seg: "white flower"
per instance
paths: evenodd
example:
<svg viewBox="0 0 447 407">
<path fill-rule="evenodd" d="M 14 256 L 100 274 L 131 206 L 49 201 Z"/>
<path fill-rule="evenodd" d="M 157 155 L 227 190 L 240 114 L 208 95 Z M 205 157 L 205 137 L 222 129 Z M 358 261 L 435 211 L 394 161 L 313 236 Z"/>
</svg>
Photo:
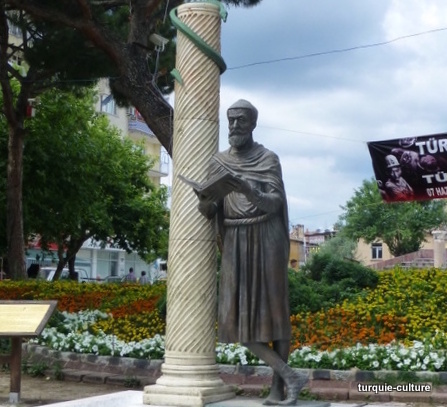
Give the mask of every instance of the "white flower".
<svg viewBox="0 0 447 407">
<path fill-rule="evenodd" d="M 418 341 L 414 341 L 413 344 L 413 348 L 416 349 L 423 348 L 423 346 L 424 346 L 422 342 Z"/>
<path fill-rule="evenodd" d="M 399 362 L 400 360 L 400 359 L 395 353 L 391 353 L 390 356 L 391 359 L 395 362 Z"/>
</svg>

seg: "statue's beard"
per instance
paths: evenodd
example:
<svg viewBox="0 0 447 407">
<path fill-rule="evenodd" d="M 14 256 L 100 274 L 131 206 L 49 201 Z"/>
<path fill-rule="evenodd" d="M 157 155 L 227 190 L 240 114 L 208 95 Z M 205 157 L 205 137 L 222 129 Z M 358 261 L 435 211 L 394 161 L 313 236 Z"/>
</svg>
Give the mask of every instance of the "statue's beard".
<svg viewBox="0 0 447 407">
<path fill-rule="evenodd" d="M 247 144 L 247 143 L 250 139 L 250 135 L 230 135 L 229 140 L 229 144 L 233 147 L 237 147 L 235 148 L 242 147 Z"/>
</svg>

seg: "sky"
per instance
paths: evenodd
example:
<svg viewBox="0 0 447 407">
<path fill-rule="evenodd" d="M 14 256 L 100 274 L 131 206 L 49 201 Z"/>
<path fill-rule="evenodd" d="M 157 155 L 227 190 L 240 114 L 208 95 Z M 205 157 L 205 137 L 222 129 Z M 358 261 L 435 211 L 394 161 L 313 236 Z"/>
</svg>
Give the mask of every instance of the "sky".
<svg viewBox="0 0 447 407">
<path fill-rule="evenodd" d="M 361 188 L 363 180 L 374 177 L 372 163 L 367 147 L 367 142 L 447 132 L 447 112 L 445 98 L 447 82 L 447 2 L 443 0 L 262 0 L 260 5 L 250 8 L 228 7 L 228 17 L 221 27 L 221 53 L 228 67 L 221 77 L 220 100 L 220 150 L 228 149 L 226 109 L 239 99 L 249 100 L 259 110 L 258 125 L 254 132 L 254 139 L 277 154 L 281 162 L 288 203 L 290 227 L 300 224 L 309 231 L 331 229 L 343 213 L 342 207 L 353 197 L 355 190 Z"/>
<path fill-rule="evenodd" d="M 222 55 L 228 67 L 221 78 L 220 150 L 228 148 L 226 110 L 237 99 L 248 99 L 259 111 L 258 125 L 254 132 L 254 139 L 276 153 L 281 161 L 289 209 L 290 225 L 302 224 L 308 230 L 331 229 L 343 212 L 342 208 L 364 181 L 373 177 L 373 169 L 366 142 L 446 132 L 447 108 L 445 98 L 447 83 L 447 2 L 443 0 L 262 0 L 261 4 L 252 8 L 228 8 L 228 20 L 222 24 Z"/>
</svg>

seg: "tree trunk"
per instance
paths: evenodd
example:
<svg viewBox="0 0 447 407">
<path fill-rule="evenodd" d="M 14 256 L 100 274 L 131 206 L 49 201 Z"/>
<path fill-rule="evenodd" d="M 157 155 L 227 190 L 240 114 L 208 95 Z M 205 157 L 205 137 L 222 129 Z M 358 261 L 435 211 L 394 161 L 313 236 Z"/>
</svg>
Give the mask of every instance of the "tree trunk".
<svg viewBox="0 0 447 407">
<path fill-rule="evenodd" d="M 110 79 L 110 85 L 113 90 L 121 94 L 130 101 L 142 116 L 147 124 L 154 133 L 156 137 L 167 151 L 170 156 L 172 153 L 173 110 L 161 92 L 157 87 L 153 80 L 153 76 L 147 67 L 146 54 L 135 45 L 127 45 L 125 49 L 121 51 L 121 55 L 125 56 L 118 62 L 117 67 L 121 73 L 121 77 L 114 79 Z"/>
<path fill-rule="evenodd" d="M 59 242 L 58 243 L 58 251 L 57 249 L 58 262 L 55 274 L 53 280 L 53 281 L 57 281 L 60 277 L 63 269 L 65 267 L 66 261 L 64 253 L 64 245 L 63 240 Z"/>
<path fill-rule="evenodd" d="M 59 279 L 63 269 L 67 264 L 68 266 L 70 279 L 78 281 L 78 276 L 76 276 L 75 267 L 76 256 L 78 252 L 81 248 L 83 244 L 90 236 L 89 235 L 85 235 L 76 239 L 70 238 L 69 242 L 64 240 L 63 238 L 61 242 L 58 242 L 58 259 L 59 261 L 54 280 L 58 280 Z"/>
<path fill-rule="evenodd" d="M 75 270 L 75 268 L 76 254 L 75 254 L 68 259 L 69 276 L 70 280 L 77 281 L 78 281 L 78 276 Z"/>
<path fill-rule="evenodd" d="M 23 160 L 23 152 L 25 133 L 23 127 L 16 126 L 15 128 L 10 128 L 9 132 L 8 149 L 7 186 L 7 220 L 8 270 L 10 277 L 14 280 L 26 279 L 25 242 L 23 230 L 22 201 Z"/>
</svg>

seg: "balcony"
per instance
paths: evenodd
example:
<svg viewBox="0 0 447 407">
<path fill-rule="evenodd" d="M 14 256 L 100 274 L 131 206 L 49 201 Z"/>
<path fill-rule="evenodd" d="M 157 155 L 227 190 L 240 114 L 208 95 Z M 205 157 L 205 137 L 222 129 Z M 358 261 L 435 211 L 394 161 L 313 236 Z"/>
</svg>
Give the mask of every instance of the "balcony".
<svg viewBox="0 0 447 407">
<path fill-rule="evenodd" d="M 160 146 L 159 142 L 152 131 L 145 122 L 139 113 L 134 109 L 128 116 L 128 129 L 129 135 L 132 134 L 131 137 L 137 140 L 141 140 L 143 139 L 148 142 Z M 149 172 L 149 176 L 158 178 L 166 176 L 169 174 L 169 156 L 165 149 L 161 147 L 158 158 L 154 165 Z"/>
<path fill-rule="evenodd" d="M 136 116 L 130 116 L 128 120 L 128 130 L 129 132 L 133 131 L 137 131 L 142 133 L 150 137 L 155 139 L 156 138 L 154 134 L 150 128 L 149 128 L 145 122 L 139 119 L 138 120 Z"/>
<path fill-rule="evenodd" d="M 162 177 L 170 175 L 169 174 L 169 161 L 170 159 L 168 154 L 164 148 L 162 148 L 160 154 L 159 159 L 154 165 L 149 172 L 150 177 L 151 176 Z"/>
</svg>

